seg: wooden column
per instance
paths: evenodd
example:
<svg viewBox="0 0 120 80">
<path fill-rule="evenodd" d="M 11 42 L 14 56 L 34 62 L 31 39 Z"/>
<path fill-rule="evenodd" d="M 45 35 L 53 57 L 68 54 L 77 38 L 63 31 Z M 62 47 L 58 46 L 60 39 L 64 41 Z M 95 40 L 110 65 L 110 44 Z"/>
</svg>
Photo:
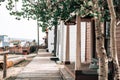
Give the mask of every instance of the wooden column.
<svg viewBox="0 0 120 80">
<path fill-rule="evenodd" d="M 77 33 L 76 36 L 77 34 L 76 41 L 76 59 L 75 66 L 75 70 L 80 70 L 81 66 L 81 21 L 80 16 L 78 16 L 76 17 L 77 21 L 77 31 L 76 29 Z"/>
<path fill-rule="evenodd" d="M 69 24 L 67 24 L 67 28 L 66 35 L 66 53 L 65 60 L 65 64 L 70 64 L 70 60 L 69 49 Z"/>
<path fill-rule="evenodd" d="M 76 36 L 76 55 L 75 68 L 75 80 L 80 80 L 81 76 L 80 78 L 81 69 L 80 71 L 81 67 L 81 21 L 80 16 L 76 16 L 77 25 Z"/>
</svg>

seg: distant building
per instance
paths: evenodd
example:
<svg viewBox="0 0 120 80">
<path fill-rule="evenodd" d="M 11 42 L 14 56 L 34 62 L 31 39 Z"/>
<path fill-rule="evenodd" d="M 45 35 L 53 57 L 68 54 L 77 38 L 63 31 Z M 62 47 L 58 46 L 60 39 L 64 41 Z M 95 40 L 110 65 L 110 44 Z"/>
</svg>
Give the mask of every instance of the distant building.
<svg viewBox="0 0 120 80">
<path fill-rule="evenodd" d="M 9 45 L 9 39 L 7 35 L 0 35 L 0 47 L 10 46 Z"/>
</svg>

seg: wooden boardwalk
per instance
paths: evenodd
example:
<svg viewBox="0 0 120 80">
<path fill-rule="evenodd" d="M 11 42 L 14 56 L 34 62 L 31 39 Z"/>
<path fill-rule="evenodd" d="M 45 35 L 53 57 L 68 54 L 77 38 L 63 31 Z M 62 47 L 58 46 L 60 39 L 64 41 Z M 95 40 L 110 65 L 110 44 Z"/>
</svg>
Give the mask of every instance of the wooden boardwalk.
<svg viewBox="0 0 120 80">
<path fill-rule="evenodd" d="M 40 51 L 39 51 L 38 55 L 34 58 L 33 59 L 24 69 L 20 72 L 15 80 L 63 80 L 61 77 L 60 72 L 59 74 L 59 69 L 56 63 L 55 62 L 50 60 L 51 56 L 52 57 L 50 53 L 48 53 L 43 50 L 42 50 Z"/>
</svg>

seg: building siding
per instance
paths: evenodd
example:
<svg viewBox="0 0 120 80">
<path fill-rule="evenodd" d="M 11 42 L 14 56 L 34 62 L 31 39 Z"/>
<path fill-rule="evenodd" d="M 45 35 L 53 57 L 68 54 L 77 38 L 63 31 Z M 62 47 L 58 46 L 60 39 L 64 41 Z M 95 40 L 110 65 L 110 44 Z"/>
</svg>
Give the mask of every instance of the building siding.
<svg viewBox="0 0 120 80">
<path fill-rule="evenodd" d="M 70 25 L 70 61 L 73 62 L 75 61 L 76 57 L 76 25 Z"/>
<path fill-rule="evenodd" d="M 48 31 L 48 49 L 51 54 L 54 49 L 54 28 L 52 28 L 52 29 Z"/>
<path fill-rule="evenodd" d="M 119 24 L 116 29 L 116 37 L 117 47 L 118 59 L 120 63 L 120 24 Z"/>
</svg>

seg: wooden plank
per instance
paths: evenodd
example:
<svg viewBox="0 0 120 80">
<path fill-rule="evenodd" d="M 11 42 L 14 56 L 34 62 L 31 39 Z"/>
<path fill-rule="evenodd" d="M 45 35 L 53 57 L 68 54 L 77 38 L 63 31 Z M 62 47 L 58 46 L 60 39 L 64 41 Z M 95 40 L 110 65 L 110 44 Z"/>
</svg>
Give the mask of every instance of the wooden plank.
<svg viewBox="0 0 120 80">
<path fill-rule="evenodd" d="M 2 51 L 1 53 L 0 51 L 0 55 L 6 54 L 10 52 L 8 51 Z"/>
</svg>

